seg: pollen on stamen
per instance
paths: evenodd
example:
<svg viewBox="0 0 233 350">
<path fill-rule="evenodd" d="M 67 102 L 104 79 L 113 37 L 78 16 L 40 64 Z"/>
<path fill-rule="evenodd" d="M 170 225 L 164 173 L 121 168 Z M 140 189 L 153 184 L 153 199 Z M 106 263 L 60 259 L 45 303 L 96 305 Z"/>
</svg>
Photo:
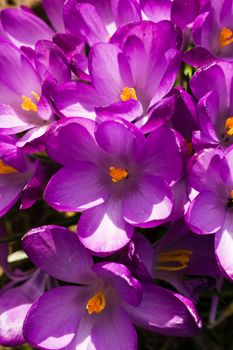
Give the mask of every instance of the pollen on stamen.
<svg viewBox="0 0 233 350">
<path fill-rule="evenodd" d="M 227 118 L 225 123 L 225 127 L 227 135 L 232 136 L 233 134 L 233 116 L 232 116 L 228 118 Z"/>
<path fill-rule="evenodd" d="M 40 97 L 36 92 L 32 91 L 31 94 L 33 97 L 35 101 L 34 103 L 32 99 L 33 98 L 28 97 L 24 95 L 22 95 L 23 104 L 22 102 L 21 107 L 21 108 L 26 111 L 30 111 L 37 112 L 37 103 L 40 99 Z"/>
<path fill-rule="evenodd" d="M 93 313 L 99 313 L 105 309 L 106 305 L 106 300 L 105 296 L 104 291 L 101 291 L 97 293 L 90 299 L 89 299 L 86 305 L 86 309 L 89 315 Z"/>
<path fill-rule="evenodd" d="M 17 172 L 18 171 L 14 168 L 6 164 L 4 161 L 0 160 L 0 174 L 8 174 Z"/>
<path fill-rule="evenodd" d="M 233 34 L 232 30 L 226 27 L 225 27 L 220 31 L 219 38 L 219 45 L 222 49 L 223 48 L 231 44 L 232 42 L 233 44 Z"/>
<path fill-rule="evenodd" d="M 120 181 L 128 177 L 128 171 L 124 169 L 120 168 L 116 168 L 112 166 L 110 166 L 109 171 L 109 175 L 110 175 L 112 179 L 112 183 L 113 182 L 115 183 Z"/>
<path fill-rule="evenodd" d="M 134 88 L 124 87 L 120 96 L 121 100 L 123 101 L 127 101 L 131 99 L 137 100 L 137 97 L 136 92 Z"/>
<path fill-rule="evenodd" d="M 166 252 L 159 254 L 158 260 L 159 264 L 156 267 L 157 270 L 168 271 L 179 271 L 185 269 L 189 264 L 191 254 L 192 256 L 192 251 L 187 249 L 183 249 L 179 250 L 175 250 Z"/>
</svg>

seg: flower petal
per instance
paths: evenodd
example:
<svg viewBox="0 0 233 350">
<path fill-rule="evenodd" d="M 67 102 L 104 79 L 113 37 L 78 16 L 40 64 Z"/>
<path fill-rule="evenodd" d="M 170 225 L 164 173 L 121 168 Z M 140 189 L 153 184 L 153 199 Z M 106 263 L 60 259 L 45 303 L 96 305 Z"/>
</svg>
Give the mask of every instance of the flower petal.
<svg viewBox="0 0 233 350">
<path fill-rule="evenodd" d="M 141 294 L 142 292 L 140 283 L 133 277 L 127 267 L 121 264 L 113 262 L 101 262 L 103 263 L 98 263 L 93 266 L 93 270 L 97 275 L 99 277 L 107 283 L 111 285 L 118 293 L 120 297 L 128 303 L 135 306 L 139 305 L 141 301 Z"/>
<path fill-rule="evenodd" d="M 204 191 L 197 196 L 193 201 L 190 206 L 187 214 L 186 215 L 186 220 L 192 229 L 194 231 L 200 234 L 204 234 L 213 233 L 217 232 L 222 226 L 224 222 L 226 214 L 226 202 L 224 206 L 224 202 L 214 193 L 209 191 Z"/>
<path fill-rule="evenodd" d="M 72 166 L 66 166 L 58 171 L 49 182 L 44 193 L 44 199 L 53 207 L 59 210 L 68 211 L 81 211 L 93 207 L 102 203 L 108 198 L 109 194 L 107 187 L 102 180 L 100 171 L 96 165 L 88 162 L 80 162 Z"/>
<path fill-rule="evenodd" d="M 160 178 L 156 176 L 150 175 L 145 175 L 138 179 L 138 183 L 135 188 L 128 192 L 125 198 L 123 206 L 123 211 L 125 220 L 131 224 L 140 226 L 140 224 L 148 223 L 154 220 L 161 220 L 166 218 L 170 215 L 172 208 L 172 198 L 171 191 L 168 185 Z"/>
<path fill-rule="evenodd" d="M 23 238 L 23 248 L 33 263 L 41 269 L 55 278 L 72 283 L 89 284 L 91 279 L 96 278 L 91 269 L 93 262 L 90 254 L 80 243 L 77 237 L 77 235 L 65 228 L 57 226 L 49 225 L 30 230 Z"/>
<path fill-rule="evenodd" d="M 106 202 L 94 208 L 87 210 L 82 214 L 78 224 L 78 236 L 82 243 L 96 255 L 102 256 L 111 254 L 126 245 L 130 240 L 133 234 L 133 227 L 124 221 L 122 211 L 122 204 L 120 200 L 110 198 L 107 202 Z"/>
<path fill-rule="evenodd" d="M 43 295 L 35 302 L 33 304 L 29 310 L 24 325 L 24 336 L 26 341 L 34 347 L 49 349 L 60 349 L 70 344 L 75 335 L 78 324 L 85 309 L 85 304 L 88 297 L 87 292 L 89 290 L 85 287 L 67 286 L 52 289 Z"/>
<path fill-rule="evenodd" d="M 175 336 L 193 336 L 199 333 L 201 326 L 201 322 L 199 316 L 198 316 L 194 306 L 191 301 L 181 296 L 161 287 L 150 284 L 143 284 L 143 296 L 141 304 L 137 307 L 127 306 L 126 308 L 135 324 L 146 329 L 157 332 L 164 335 Z"/>
</svg>

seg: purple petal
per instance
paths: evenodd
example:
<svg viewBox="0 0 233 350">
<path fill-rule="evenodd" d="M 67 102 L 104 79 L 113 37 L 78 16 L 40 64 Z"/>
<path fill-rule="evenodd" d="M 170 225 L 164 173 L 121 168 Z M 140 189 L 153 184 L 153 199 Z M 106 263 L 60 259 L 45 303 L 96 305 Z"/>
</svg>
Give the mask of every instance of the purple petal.
<svg viewBox="0 0 233 350">
<path fill-rule="evenodd" d="M 123 206 L 123 211 L 125 220 L 131 224 L 139 226 L 144 223 L 149 224 L 149 222 L 155 220 L 159 220 L 167 218 L 171 214 L 172 206 L 171 191 L 168 185 L 160 178 L 156 176 L 152 175 L 145 175 L 138 179 L 138 184 L 126 195 Z"/>
<path fill-rule="evenodd" d="M 226 215 L 225 221 L 222 228 L 216 233 L 215 238 L 215 251 L 218 262 L 220 266 L 225 273 L 228 278 L 233 279 L 233 259 L 232 255 L 233 243 L 233 216 L 231 211 L 228 211 Z"/>
<path fill-rule="evenodd" d="M 164 335 L 175 336 L 192 336 L 196 335 L 200 332 L 201 324 L 200 318 L 198 316 L 194 306 L 191 301 L 181 296 L 163 288 L 150 284 L 143 284 L 143 298 L 141 304 L 137 307 L 127 306 L 127 310 L 135 324 L 139 326 Z"/>
<path fill-rule="evenodd" d="M 143 133 L 133 125 L 129 123 L 119 120 L 115 120 L 113 121 L 105 121 L 98 125 L 96 129 L 95 136 L 97 142 L 101 148 L 105 151 L 109 153 L 113 156 L 119 159 L 131 161 L 136 160 L 140 157 L 142 148 L 144 144 L 145 140 Z M 114 133 L 114 139 L 112 136 Z"/>
<path fill-rule="evenodd" d="M 65 30 L 63 20 L 63 8 L 64 0 L 53 0 L 53 2 L 52 2 L 49 0 L 42 0 L 43 6 L 45 9 L 47 15 L 53 26 L 55 30 L 59 32 L 63 32 Z"/>
<path fill-rule="evenodd" d="M 90 119 L 95 120 L 96 114 L 95 116 L 94 106 L 97 106 L 102 103 L 102 99 L 92 85 L 81 82 L 68 82 L 70 83 L 65 83 L 58 87 L 53 97 L 55 105 L 59 112 L 60 112 L 61 116 L 72 117 L 78 116 L 83 117 Z"/>
<path fill-rule="evenodd" d="M 108 37 L 108 33 L 106 30 L 102 20 L 96 8 L 93 4 L 86 2 L 77 4 L 77 2 L 73 0 L 67 0 L 64 6 L 64 20 L 65 26 L 67 31 L 75 35 L 83 35 L 90 47 L 97 42 L 105 42 Z"/>
<path fill-rule="evenodd" d="M 194 231 L 201 234 L 215 233 L 221 228 L 223 224 L 225 219 L 227 206 L 227 202 L 225 203 L 216 193 L 208 191 L 204 191 L 197 196 L 192 202 L 189 208 L 188 212 L 186 216 L 186 220 L 192 229 Z"/>
<path fill-rule="evenodd" d="M 93 271 L 102 279 L 108 284 L 112 286 L 123 300 L 132 305 L 137 306 L 141 303 L 141 293 L 142 292 L 140 283 L 134 278 L 132 276 L 128 268 L 121 264 L 116 263 L 112 262 L 101 262 L 103 263 L 98 263 L 93 267 Z"/>
<path fill-rule="evenodd" d="M 24 325 L 24 336 L 26 341 L 34 347 L 53 349 L 60 349 L 70 344 L 75 335 L 77 328 L 79 322 L 85 309 L 86 300 L 88 300 L 88 290 L 86 287 L 68 286 L 53 289 L 49 291 L 42 296 L 33 304 L 28 313 Z"/>
<path fill-rule="evenodd" d="M 93 46 L 89 55 L 89 69 L 93 85 L 96 89 L 104 102 L 105 105 L 120 101 L 123 88 L 127 87 L 134 88 L 130 67 L 127 58 L 115 45 L 100 43 Z"/>
<path fill-rule="evenodd" d="M 96 323 L 91 331 L 91 342 L 94 347 L 92 349 L 100 349 L 123 350 L 128 349 L 133 350 L 137 350 L 137 334 L 133 325 L 129 317 L 122 308 L 118 307 L 107 310 L 106 309 L 106 313 L 102 315 Z M 78 350 L 82 350 L 81 346 Z"/>
<path fill-rule="evenodd" d="M 215 56 L 214 56 L 207 50 L 203 47 L 201 46 L 197 46 L 184 53 L 183 58 L 184 61 L 188 64 L 195 67 L 200 67 L 211 63 L 216 60 Z"/>
<path fill-rule="evenodd" d="M 133 234 L 133 227 L 124 221 L 122 210 L 122 204 L 120 200 L 112 198 L 106 202 L 94 208 L 87 210 L 82 214 L 78 224 L 78 236 L 82 243 L 96 255 L 109 255 L 125 246 L 130 240 Z"/>
<path fill-rule="evenodd" d="M 23 238 L 23 247 L 25 251 L 34 264 L 54 277 L 64 281 L 74 283 L 89 284 L 91 280 L 95 277 L 91 270 L 93 263 L 91 256 L 87 250 L 81 245 L 76 235 L 72 232 L 62 227 L 49 225 L 51 226 L 43 226 L 29 231 Z"/>
<path fill-rule="evenodd" d="M 57 162 L 66 165 L 74 164 L 78 161 L 87 161 L 95 163 L 98 158 L 99 153 L 100 153 L 94 140 L 94 136 L 95 124 L 93 121 L 82 118 L 78 118 L 72 119 L 70 118 L 64 121 L 64 120 L 57 124 L 50 134 L 50 136 L 47 141 L 46 150 L 49 156 Z"/>
<path fill-rule="evenodd" d="M 46 40 L 40 40 L 36 42 L 35 51 L 35 64 L 37 69 L 42 79 L 46 73 L 51 74 L 53 78 L 55 78 L 58 84 L 68 81 L 71 79 L 69 64 L 62 50 L 58 46 L 51 42 Z"/>
<path fill-rule="evenodd" d="M 130 122 L 137 118 L 141 116 L 143 112 L 142 104 L 138 101 L 133 99 L 129 99 L 131 100 L 125 101 L 117 102 L 107 106 L 103 107 L 96 107 L 95 110 L 97 117 L 97 122 L 114 119 L 118 118 L 119 116 L 124 119 L 125 119 Z"/>
<path fill-rule="evenodd" d="M 19 288 L 15 288 L 5 292 L 5 293 L 0 296 L 0 342 L 1 346 L 14 347 L 22 345 L 25 341 L 22 333 L 23 323 L 26 316 L 27 312 L 31 305 L 31 301 L 30 298 L 22 293 Z"/>
<path fill-rule="evenodd" d="M 7 36 L 15 45 L 19 47 L 23 45 L 28 46 L 33 48 L 36 42 L 41 39 L 48 39 L 48 40 L 52 38 L 53 32 L 46 23 L 32 13 L 21 8 L 22 9 L 5 9 L 1 11 L 1 22 L 5 32 Z"/>
<path fill-rule="evenodd" d="M 183 28 L 187 25 L 194 21 L 196 17 L 197 17 L 199 13 L 200 1 L 198 0 L 189 0 L 184 2 L 183 0 L 174 0 L 172 4 L 171 15 L 171 21 L 177 25 L 181 28 Z"/>
<path fill-rule="evenodd" d="M 70 166 L 66 166 L 59 170 L 50 180 L 45 190 L 44 198 L 50 205 L 58 210 L 67 211 L 80 211 L 94 207 L 104 202 L 108 198 L 110 194 L 108 189 L 104 182 L 101 171 L 100 171 L 99 167 L 92 163 L 84 162 L 79 162 Z"/>
<path fill-rule="evenodd" d="M 146 168 L 148 173 L 153 173 L 157 176 L 161 177 L 170 184 L 172 180 L 173 181 L 177 181 L 181 177 L 183 164 L 180 152 L 178 148 L 177 143 L 174 132 L 170 129 L 164 126 L 163 126 L 150 133 L 146 140 L 147 152 L 145 156 L 146 160 Z"/>
</svg>

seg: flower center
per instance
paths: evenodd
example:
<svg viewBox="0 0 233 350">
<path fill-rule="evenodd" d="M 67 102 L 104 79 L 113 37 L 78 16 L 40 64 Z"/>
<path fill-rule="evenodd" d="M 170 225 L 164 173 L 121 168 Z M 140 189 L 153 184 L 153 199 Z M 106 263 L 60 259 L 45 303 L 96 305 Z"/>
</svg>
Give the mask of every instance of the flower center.
<svg viewBox="0 0 233 350">
<path fill-rule="evenodd" d="M 6 164 L 1 160 L 0 161 L 0 174 L 8 174 L 17 172 L 18 171 L 14 168 Z"/>
<path fill-rule="evenodd" d="M 124 87 L 120 96 L 121 100 L 123 101 L 127 101 L 131 99 L 137 100 L 136 92 L 134 88 Z"/>
<path fill-rule="evenodd" d="M 158 262 L 162 264 L 156 267 L 157 270 L 172 271 L 179 271 L 184 269 L 189 266 L 188 265 L 190 260 L 190 256 L 192 255 L 192 251 L 190 250 L 182 249 L 184 250 L 175 250 L 166 252 L 159 254 Z"/>
<path fill-rule="evenodd" d="M 86 308 L 89 315 L 93 313 L 99 313 L 105 309 L 106 305 L 106 300 L 105 296 L 104 291 L 101 291 L 97 293 L 90 299 L 89 299 L 86 305 Z"/>
<path fill-rule="evenodd" d="M 226 27 L 225 27 L 220 31 L 219 38 L 219 45 L 222 49 L 223 48 L 231 44 L 232 42 L 233 44 L 233 34 L 232 30 Z"/>
<path fill-rule="evenodd" d="M 30 93 L 32 94 L 32 98 L 30 98 L 23 95 L 22 96 L 23 103 L 21 104 L 21 108 L 26 111 L 30 111 L 37 112 L 37 103 L 40 99 L 40 96 L 36 93 L 33 91 Z M 32 100 L 34 97 L 34 103 L 33 100 Z"/>
<path fill-rule="evenodd" d="M 123 180 L 123 179 L 128 177 L 128 171 L 124 169 L 120 168 L 116 168 L 112 166 L 110 166 L 109 170 L 109 174 L 111 177 L 112 178 L 112 182 L 114 182 L 115 183 L 120 181 Z"/>
<path fill-rule="evenodd" d="M 227 135 L 232 136 L 233 134 L 233 116 L 232 116 L 228 118 L 227 118 L 225 123 L 225 127 Z"/>
</svg>

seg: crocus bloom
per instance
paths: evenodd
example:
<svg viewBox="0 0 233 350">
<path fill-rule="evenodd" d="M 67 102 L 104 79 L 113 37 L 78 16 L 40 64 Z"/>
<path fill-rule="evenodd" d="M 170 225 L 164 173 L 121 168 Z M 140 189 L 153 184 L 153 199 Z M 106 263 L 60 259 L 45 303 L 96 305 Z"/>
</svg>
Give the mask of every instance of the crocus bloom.
<svg viewBox="0 0 233 350">
<path fill-rule="evenodd" d="M 148 21 L 143 21 L 138 23 L 123 26 L 111 39 L 111 44 L 103 43 L 95 44 L 92 48 L 89 55 L 89 68 L 91 84 L 87 84 L 82 82 L 71 82 L 61 85 L 53 97 L 57 108 L 62 116 L 83 116 L 92 119 L 96 118 L 96 113 L 100 120 L 113 118 L 120 115 L 122 117 L 131 121 L 140 118 L 140 126 L 144 125 L 153 111 L 155 121 L 153 127 L 161 125 L 167 117 L 166 111 L 161 113 L 162 106 L 168 106 L 174 101 L 170 98 L 162 100 L 170 90 L 174 84 L 179 67 L 180 60 L 179 55 L 178 45 L 179 40 L 177 31 L 171 22 L 165 21 L 156 24 Z M 156 115 L 157 107 L 160 112 L 158 118 Z"/>
<path fill-rule="evenodd" d="M 67 285 L 50 290 L 37 300 L 31 307 L 27 315 L 24 325 L 24 337 L 33 346 L 45 349 L 59 349 L 63 348 L 80 350 L 91 349 L 104 350 L 110 348 L 114 350 L 137 349 L 137 335 L 132 323 L 147 329 L 168 335 L 190 336 L 198 333 L 201 324 L 194 307 L 188 299 L 163 288 L 148 283 L 141 285 L 124 265 L 114 262 L 101 262 L 94 265 L 90 254 L 81 244 L 75 234 L 62 227 L 54 226 L 44 226 L 28 232 L 23 239 L 23 246 L 30 259 L 39 267 L 51 275 L 72 285 Z"/>
<path fill-rule="evenodd" d="M 197 196 L 192 201 L 187 214 L 186 219 L 192 230 L 199 234 L 211 234 L 215 233 L 215 251 L 219 264 L 224 272 L 229 278 L 233 279 L 233 260 L 231 252 L 233 248 L 232 243 L 232 237 L 233 227 L 232 229 L 233 217 L 232 207 L 233 199 L 233 176 L 232 172 L 233 166 L 233 150 L 231 146 L 225 153 L 225 154 L 219 150 L 205 150 L 196 155 L 193 160 L 190 172 L 190 181 L 191 185 L 196 191 Z"/>
<path fill-rule="evenodd" d="M 21 197 L 22 201 L 21 208 L 24 209 L 29 207 L 34 203 L 37 198 L 40 187 L 43 181 L 43 172 L 38 162 L 33 162 L 28 158 L 27 158 L 22 150 L 16 146 L 17 139 L 7 135 L 0 134 L 0 206 L 0 216 L 4 215 L 17 201 Z"/>
<path fill-rule="evenodd" d="M 233 64 L 224 61 L 220 61 L 209 65 L 198 70 L 191 79 L 190 84 L 193 93 L 198 100 L 199 127 L 201 131 L 195 131 L 193 134 L 193 142 L 196 148 L 213 147 L 220 145 L 225 148 L 233 143 L 233 108 L 232 87 L 231 89 L 233 78 Z"/>
<path fill-rule="evenodd" d="M 228 1 L 222 0 L 209 0 L 209 9 L 198 16 L 195 20 L 193 27 L 193 36 L 195 44 L 201 46 L 206 49 L 216 57 L 231 59 L 233 55 L 233 29 L 232 25 L 233 17 L 233 13 L 232 0 Z M 202 51 L 200 51 L 201 56 Z"/>
<path fill-rule="evenodd" d="M 66 31 L 71 34 L 76 35 L 82 35 L 90 46 L 98 42 L 107 42 L 118 27 L 124 24 L 132 22 L 137 22 L 141 20 L 141 16 L 139 4 L 134 0 L 69 0 L 65 2 L 64 9 L 64 20 Z"/>
<path fill-rule="evenodd" d="M 48 75 L 58 80 L 66 79 L 70 78 L 69 71 L 67 74 L 67 69 L 63 69 L 65 64 L 62 60 L 61 51 L 54 49 L 55 43 L 50 45 L 43 42 L 38 42 L 35 54 L 35 64 L 37 69 L 21 51 L 8 42 L 0 42 L 0 49 L 1 53 L 0 58 L 0 69 L 1 73 L 0 80 L 0 129 L 1 133 L 14 134 L 25 131 L 28 132 L 22 137 L 18 143 L 21 147 L 30 142 L 43 136 L 49 128 L 51 123 L 55 120 L 49 104 L 46 89 L 46 79 L 43 83 L 44 73 L 48 72 Z M 56 76 L 53 76 L 53 72 L 57 72 Z M 58 63 L 61 68 L 57 70 Z M 49 61 L 49 66 L 44 66 Z"/>
<path fill-rule="evenodd" d="M 128 243 L 133 233 L 133 225 L 142 227 L 155 226 L 157 221 L 166 219 L 172 211 L 173 201 L 169 184 L 176 182 L 182 174 L 182 159 L 177 145 L 175 136 L 171 129 L 164 127 L 158 128 L 146 138 L 142 132 L 134 126 L 121 119 L 102 122 L 95 129 L 95 123 L 89 120 L 80 118 L 70 118 L 65 121 L 61 121 L 53 131 L 47 142 L 47 152 L 49 156 L 64 166 L 50 180 L 45 191 L 44 198 L 55 209 L 64 211 L 84 211 L 78 224 L 78 235 L 84 245 L 97 254 L 111 253 L 119 249 Z"/>
</svg>

